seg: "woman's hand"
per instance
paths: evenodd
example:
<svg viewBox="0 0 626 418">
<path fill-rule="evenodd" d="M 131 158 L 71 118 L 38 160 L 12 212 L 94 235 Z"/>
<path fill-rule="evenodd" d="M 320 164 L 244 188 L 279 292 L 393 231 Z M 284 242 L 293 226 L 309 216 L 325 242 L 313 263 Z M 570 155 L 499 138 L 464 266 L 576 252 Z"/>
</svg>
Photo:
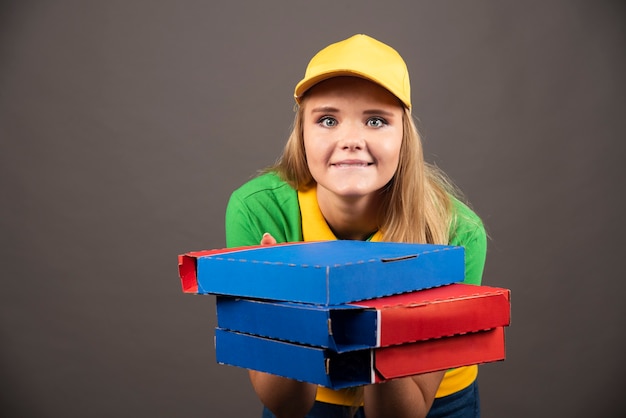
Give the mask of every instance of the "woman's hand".
<svg viewBox="0 0 626 418">
<path fill-rule="evenodd" d="M 267 245 L 273 245 L 277 244 L 277 242 L 275 238 L 270 234 L 266 232 L 267 233 L 264 233 L 261 240 L 260 245 L 266 246 Z"/>
</svg>

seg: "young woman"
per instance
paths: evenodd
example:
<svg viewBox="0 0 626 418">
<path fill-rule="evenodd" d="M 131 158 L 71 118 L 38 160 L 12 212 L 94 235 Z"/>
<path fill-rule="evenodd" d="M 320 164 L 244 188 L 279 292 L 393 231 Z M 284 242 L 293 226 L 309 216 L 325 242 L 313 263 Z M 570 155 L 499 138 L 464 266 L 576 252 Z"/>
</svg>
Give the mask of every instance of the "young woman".
<svg viewBox="0 0 626 418">
<path fill-rule="evenodd" d="M 313 57 L 295 91 L 297 107 L 293 130 L 277 163 L 232 193 L 226 212 L 226 239 L 229 247 L 287 242 L 343 239 L 443 244 L 465 246 L 466 283 L 480 284 L 486 255 L 486 235 L 481 219 L 461 201 L 443 174 L 424 161 L 421 142 L 411 115 L 409 74 L 403 59 L 394 49 L 366 35 L 357 35 L 324 48 Z M 348 417 L 479 417 L 477 365 L 419 375 L 362 387 L 337 391 L 265 373 L 250 371 L 251 382 L 264 406 L 263 417 Z"/>
</svg>

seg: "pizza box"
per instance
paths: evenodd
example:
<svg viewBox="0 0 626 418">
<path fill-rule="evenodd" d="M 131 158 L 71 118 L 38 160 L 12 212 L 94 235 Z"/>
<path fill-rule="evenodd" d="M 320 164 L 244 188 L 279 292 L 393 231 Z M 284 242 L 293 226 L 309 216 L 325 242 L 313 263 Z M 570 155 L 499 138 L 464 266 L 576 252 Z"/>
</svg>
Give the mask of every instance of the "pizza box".
<svg viewBox="0 0 626 418">
<path fill-rule="evenodd" d="M 340 305 L 330 306 L 262 300 L 225 296 L 216 296 L 217 326 L 223 329 L 307 345 L 326 348 L 340 352 L 400 344 L 489 329 L 501 326 L 508 326 L 510 322 L 510 290 L 501 288 L 456 283 L 414 292 Z"/>
<path fill-rule="evenodd" d="M 269 373 L 334 389 L 377 383 L 392 379 L 469 365 L 505 360 L 505 340 L 504 327 L 497 327 L 493 329 L 397 345 L 338 353 L 328 349 L 286 342 L 217 328 L 215 332 L 215 345 L 216 359 L 218 363 Z"/>
<path fill-rule="evenodd" d="M 184 293 L 225 295 L 325 305 L 334 305 L 408 292 L 464 281 L 464 248 L 458 246 L 342 240 L 336 240 L 263 246 L 243 247 L 183 254 L 179 256 L 179 273 Z"/>
</svg>

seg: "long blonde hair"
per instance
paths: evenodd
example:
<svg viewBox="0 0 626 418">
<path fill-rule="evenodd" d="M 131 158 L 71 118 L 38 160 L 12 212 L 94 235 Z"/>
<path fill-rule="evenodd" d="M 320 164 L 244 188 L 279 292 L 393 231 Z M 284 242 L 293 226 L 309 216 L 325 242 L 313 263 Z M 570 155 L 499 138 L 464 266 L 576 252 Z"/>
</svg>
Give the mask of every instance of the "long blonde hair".
<svg viewBox="0 0 626 418">
<path fill-rule="evenodd" d="M 391 181 L 381 190 L 383 202 L 378 219 L 379 227 L 385 241 L 420 243 L 447 244 L 449 240 L 449 231 L 452 220 L 452 204 L 450 196 L 460 194 L 440 169 L 424 161 L 422 143 L 410 110 L 404 108 L 403 121 L 403 136 L 400 153 L 400 158 L 397 170 Z M 296 106 L 296 113 L 292 130 L 282 153 L 276 164 L 263 171 L 273 171 L 297 190 L 305 190 L 316 183 L 309 170 L 305 154 L 303 132 L 303 106 Z"/>
</svg>

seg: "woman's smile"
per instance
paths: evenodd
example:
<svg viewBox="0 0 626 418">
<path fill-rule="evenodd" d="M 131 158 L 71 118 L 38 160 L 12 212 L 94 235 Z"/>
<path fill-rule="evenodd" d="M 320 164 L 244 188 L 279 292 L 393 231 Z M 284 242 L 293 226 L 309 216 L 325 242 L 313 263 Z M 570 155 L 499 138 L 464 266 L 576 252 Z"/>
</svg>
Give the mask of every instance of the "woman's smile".
<svg viewBox="0 0 626 418">
<path fill-rule="evenodd" d="M 332 163 L 331 162 L 331 166 L 333 166 L 337 168 L 365 168 L 369 167 L 374 164 L 373 163 L 365 161 L 359 160 L 342 160 L 344 161 L 340 161 Z"/>
</svg>

